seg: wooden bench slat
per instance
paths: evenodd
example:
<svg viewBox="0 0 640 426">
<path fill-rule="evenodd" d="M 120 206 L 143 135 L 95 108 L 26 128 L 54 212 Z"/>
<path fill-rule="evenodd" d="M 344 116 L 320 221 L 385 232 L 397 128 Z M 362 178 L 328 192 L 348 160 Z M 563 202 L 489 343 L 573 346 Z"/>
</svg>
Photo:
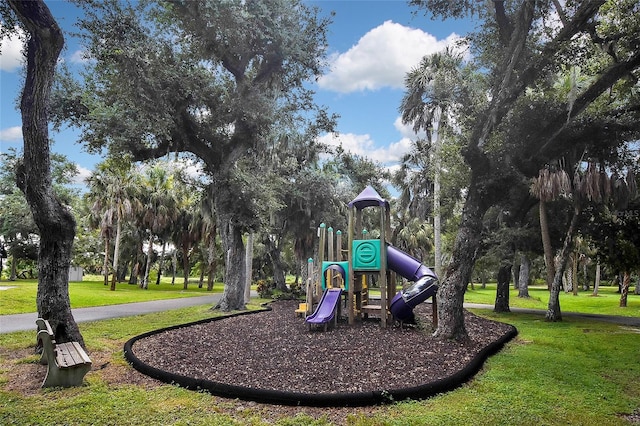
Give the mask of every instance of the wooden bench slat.
<svg viewBox="0 0 640 426">
<path fill-rule="evenodd" d="M 78 342 L 71 342 L 74 346 L 79 357 L 79 363 L 91 363 L 90 359 L 82 347 Z"/>
<path fill-rule="evenodd" d="M 84 356 L 84 352 L 80 345 L 76 342 L 69 342 L 67 343 L 57 344 L 56 347 L 57 356 L 56 361 L 61 368 L 72 367 L 76 365 L 86 363 Z"/>
</svg>

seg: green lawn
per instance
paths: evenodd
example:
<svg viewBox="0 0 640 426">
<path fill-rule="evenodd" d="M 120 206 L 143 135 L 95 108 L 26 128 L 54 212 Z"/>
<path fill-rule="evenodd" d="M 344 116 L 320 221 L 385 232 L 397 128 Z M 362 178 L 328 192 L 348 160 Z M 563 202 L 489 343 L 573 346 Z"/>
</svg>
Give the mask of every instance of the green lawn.
<svg viewBox="0 0 640 426">
<path fill-rule="evenodd" d="M 482 309 L 478 314 L 515 325 L 520 335 L 500 352 L 489 359 L 485 367 L 474 379 L 457 390 L 422 401 L 403 402 L 384 407 L 343 409 L 337 412 L 336 423 L 355 426 L 392 425 L 628 425 L 623 416 L 640 409 L 640 330 L 606 323 L 568 319 L 559 323 L 546 323 L 538 316 L 513 313 L 499 315 Z M 109 384 L 102 375 L 102 370 L 94 370 L 86 376 L 86 386 L 68 389 L 38 390 L 27 394 L 7 390 L 10 371 L 38 361 L 31 353 L 34 343 L 33 331 L 0 335 L 0 424 L 31 425 L 39 424 L 180 425 L 325 425 L 332 424 L 323 414 L 327 410 L 308 410 L 301 407 L 283 414 L 275 407 L 219 398 L 166 385 L 150 388 L 133 384 Z M 130 337 L 153 329 L 214 316 L 207 305 L 180 310 L 80 324 L 90 354 L 101 353 L 101 363 L 108 362 L 128 370 L 122 354 L 122 345 Z M 250 307 L 255 310 L 261 300 L 256 300 Z"/>
<path fill-rule="evenodd" d="M 207 295 L 206 284 L 200 289 L 195 279 L 191 278 L 187 291 L 183 289 L 182 279 L 177 279 L 173 286 L 170 282 L 170 278 L 163 278 L 158 286 L 154 281 L 150 283 L 147 290 L 140 289 L 137 285 L 130 285 L 126 283 L 118 283 L 115 291 L 110 291 L 110 286 L 105 286 L 100 276 L 86 276 L 82 282 L 69 282 L 70 299 L 72 308 L 99 306 L 157 300 Z M 0 291 L 0 314 L 12 314 L 36 312 L 37 280 L 0 281 L 0 286 L 12 288 Z M 214 285 L 213 292 L 222 292 L 223 284 L 217 281 Z"/>
<path fill-rule="evenodd" d="M 183 290 L 182 279 L 177 280 L 176 284 L 171 285 L 170 278 L 163 278 L 159 286 L 153 281 L 147 290 L 142 290 L 138 286 L 125 283 L 118 283 L 116 291 L 110 291 L 108 286 L 104 286 L 100 276 L 86 276 L 83 282 L 71 282 L 69 286 L 72 308 L 96 306 L 206 295 L 206 286 L 200 290 L 196 281 L 192 277 L 187 290 Z M 580 291 L 576 297 L 571 293 L 561 293 L 560 298 L 562 312 L 572 312 L 640 317 L 640 296 L 630 293 L 628 299 L 628 307 L 619 308 L 620 295 L 616 293 L 617 287 L 601 286 L 597 297 L 593 297 L 591 291 L 586 292 Z M 36 312 L 37 280 L 32 280 L 0 281 L 0 286 L 14 287 L 0 292 L 0 314 L 6 314 Z M 510 290 L 510 307 L 547 310 L 549 293 L 544 286 L 533 286 L 529 291 L 531 297 L 527 299 L 517 297 L 517 290 Z M 493 305 L 495 301 L 496 283 L 489 283 L 484 290 L 477 284 L 474 289 L 469 288 L 465 294 L 465 302 Z M 213 292 L 222 292 L 223 284 L 216 281 Z"/>
<path fill-rule="evenodd" d="M 627 308 L 619 308 L 620 294 L 616 293 L 618 287 L 608 286 L 600 286 L 597 298 L 592 295 L 592 291 L 581 291 L 575 296 L 571 293 L 560 292 L 560 303 L 562 312 L 575 312 L 593 314 L 640 317 L 640 295 L 632 294 L 634 287 L 632 287 L 627 302 Z M 511 289 L 509 301 L 510 307 L 547 310 L 549 297 L 549 293 L 545 286 L 529 287 L 530 298 L 517 298 L 518 291 Z M 490 283 L 485 290 L 476 285 L 474 290 L 470 286 L 465 294 L 465 302 L 494 305 L 496 294 L 496 283 Z"/>
</svg>

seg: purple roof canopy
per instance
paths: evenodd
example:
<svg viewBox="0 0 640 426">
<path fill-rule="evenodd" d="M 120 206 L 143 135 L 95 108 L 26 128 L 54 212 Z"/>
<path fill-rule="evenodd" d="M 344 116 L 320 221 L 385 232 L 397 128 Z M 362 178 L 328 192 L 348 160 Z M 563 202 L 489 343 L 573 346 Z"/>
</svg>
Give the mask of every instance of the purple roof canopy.
<svg viewBox="0 0 640 426">
<path fill-rule="evenodd" d="M 375 189 L 371 186 L 367 186 L 357 197 L 348 204 L 350 208 L 354 206 L 359 210 L 366 208 L 364 207 L 379 206 L 383 206 L 388 209 L 389 207 L 389 202 L 381 197 Z"/>
</svg>

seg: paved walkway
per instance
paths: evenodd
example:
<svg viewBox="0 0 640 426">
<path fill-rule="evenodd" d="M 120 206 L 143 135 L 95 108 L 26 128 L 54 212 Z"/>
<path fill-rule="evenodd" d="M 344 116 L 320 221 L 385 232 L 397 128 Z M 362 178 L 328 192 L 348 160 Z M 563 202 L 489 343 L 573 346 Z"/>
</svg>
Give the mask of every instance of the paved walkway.
<svg viewBox="0 0 640 426">
<path fill-rule="evenodd" d="M 213 305 L 219 301 L 221 293 L 210 294 L 212 295 L 176 299 L 153 301 L 85 308 L 71 309 L 77 323 L 138 315 L 200 305 Z M 26 313 L 28 314 L 0 315 L 0 333 L 9 333 L 19 331 L 36 330 L 35 322 L 38 313 Z M 608 322 L 635 327 L 640 327 L 640 317 L 628 317 L 562 312 L 563 317 L 573 317 Z M 545 310 L 511 308 L 511 312 L 539 315 L 544 316 Z M 471 308 L 493 310 L 493 305 L 473 304 L 465 303 L 464 308 Z M 256 297 L 257 293 L 251 296 Z"/>
</svg>

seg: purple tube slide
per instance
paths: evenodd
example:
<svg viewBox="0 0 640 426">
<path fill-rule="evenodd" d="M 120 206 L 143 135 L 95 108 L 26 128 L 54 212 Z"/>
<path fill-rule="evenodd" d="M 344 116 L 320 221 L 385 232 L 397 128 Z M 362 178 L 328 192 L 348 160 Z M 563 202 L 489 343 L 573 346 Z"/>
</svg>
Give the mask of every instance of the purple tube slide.
<svg viewBox="0 0 640 426">
<path fill-rule="evenodd" d="M 387 267 L 413 283 L 413 284 L 406 289 L 397 293 L 392 300 L 390 306 L 391 313 L 400 321 L 404 321 L 413 318 L 413 308 L 430 297 L 434 296 L 438 288 L 438 278 L 434 272 L 412 256 L 390 245 L 387 245 Z"/>
</svg>

